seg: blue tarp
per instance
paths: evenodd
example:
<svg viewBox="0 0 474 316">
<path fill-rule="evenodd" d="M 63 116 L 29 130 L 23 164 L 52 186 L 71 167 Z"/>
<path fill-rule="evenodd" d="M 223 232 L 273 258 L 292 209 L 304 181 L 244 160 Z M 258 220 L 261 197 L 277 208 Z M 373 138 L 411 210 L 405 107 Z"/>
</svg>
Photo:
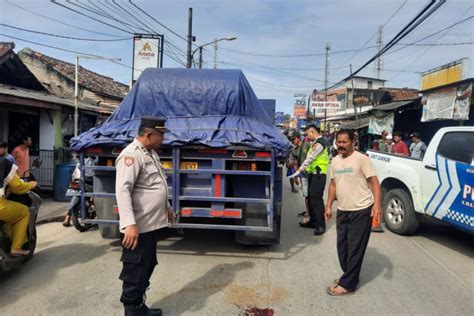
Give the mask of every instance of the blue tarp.
<svg viewBox="0 0 474 316">
<path fill-rule="evenodd" d="M 165 134 L 164 145 L 179 146 L 191 144 L 200 144 L 212 147 L 224 147 L 232 145 L 244 145 L 256 148 L 274 148 L 278 157 L 287 156 L 291 146 L 289 142 L 273 124 L 274 119 L 269 116 L 261 105 L 244 75 L 240 70 L 190 69 L 155 69 L 149 68 L 144 71 L 128 94 L 116 110 L 102 126 L 94 128 L 72 139 L 71 144 L 72 149 L 79 151 L 85 148 L 98 145 L 122 145 L 130 142 L 137 133 L 141 116 L 151 116 L 167 117 L 166 127 L 172 132 Z"/>
</svg>

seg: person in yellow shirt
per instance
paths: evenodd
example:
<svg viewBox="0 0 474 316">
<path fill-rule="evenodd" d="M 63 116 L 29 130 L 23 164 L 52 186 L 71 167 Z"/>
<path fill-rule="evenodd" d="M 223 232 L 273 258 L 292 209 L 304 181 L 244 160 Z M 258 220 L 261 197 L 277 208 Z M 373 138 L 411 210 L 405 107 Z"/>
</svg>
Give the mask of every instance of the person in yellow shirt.
<svg viewBox="0 0 474 316">
<path fill-rule="evenodd" d="M 18 167 L 5 158 L 0 157 L 0 221 L 5 222 L 8 226 L 8 231 L 12 242 L 10 254 L 13 256 L 26 256 L 29 254 L 29 250 L 23 250 L 22 247 L 27 241 L 27 230 L 30 214 L 27 206 L 19 203 L 8 200 L 5 194 L 7 185 L 12 194 L 24 194 L 33 189 L 37 186 L 37 182 L 33 181 L 29 182 L 24 182 L 18 177 L 17 170 Z"/>
</svg>

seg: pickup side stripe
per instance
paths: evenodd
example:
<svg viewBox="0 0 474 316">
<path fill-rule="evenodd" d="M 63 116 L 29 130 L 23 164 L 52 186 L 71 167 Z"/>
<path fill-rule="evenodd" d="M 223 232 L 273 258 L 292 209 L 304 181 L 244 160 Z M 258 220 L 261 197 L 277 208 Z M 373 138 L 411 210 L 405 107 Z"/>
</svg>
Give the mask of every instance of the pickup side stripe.
<svg viewBox="0 0 474 316">
<path fill-rule="evenodd" d="M 436 170 L 439 183 L 437 188 L 425 207 L 425 211 L 429 213 L 429 207 L 433 200 L 435 196 L 436 196 L 442 185 L 442 181 L 440 176 L 439 171 L 438 155 L 435 156 L 436 168 L 438 170 Z"/>
<path fill-rule="evenodd" d="M 446 172 L 448 180 L 449 186 L 448 190 L 446 192 L 440 202 L 437 206 L 432 216 L 434 217 L 438 211 L 441 205 L 443 205 L 444 202 L 446 198 L 452 189 L 452 184 L 451 182 L 449 169 L 448 164 L 448 159 L 445 159 L 445 164 Z"/>
</svg>

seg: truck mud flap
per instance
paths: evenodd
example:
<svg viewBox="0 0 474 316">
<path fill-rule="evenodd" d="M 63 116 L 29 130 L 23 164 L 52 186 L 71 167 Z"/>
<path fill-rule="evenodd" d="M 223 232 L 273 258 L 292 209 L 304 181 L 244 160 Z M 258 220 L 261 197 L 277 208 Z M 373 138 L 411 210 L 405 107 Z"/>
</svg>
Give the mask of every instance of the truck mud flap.
<svg viewBox="0 0 474 316">
<path fill-rule="evenodd" d="M 273 232 L 245 231 L 237 231 L 235 234 L 235 239 L 237 243 L 245 245 L 274 245 L 280 243 L 281 219 L 281 211 L 282 203 L 275 203 L 275 208 L 274 206 L 275 213 L 273 221 Z M 247 204 L 239 205 L 239 208 L 242 207 L 244 211 L 244 215 L 243 224 L 247 226 L 267 226 L 267 216 L 265 211 L 260 204 Z"/>
</svg>

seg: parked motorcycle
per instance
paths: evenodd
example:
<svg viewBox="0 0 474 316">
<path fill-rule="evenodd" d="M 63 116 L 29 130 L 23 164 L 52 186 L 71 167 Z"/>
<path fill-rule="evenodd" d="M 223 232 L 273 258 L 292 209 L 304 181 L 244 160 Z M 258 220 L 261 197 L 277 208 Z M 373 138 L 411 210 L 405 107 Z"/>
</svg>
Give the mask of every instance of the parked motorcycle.
<svg viewBox="0 0 474 316">
<path fill-rule="evenodd" d="M 7 232 L 7 226 L 4 222 L 0 221 L 0 271 L 7 271 L 17 267 L 21 264 L 28 261 L 33 257 L 37 242 L 36 221 L 42 201 L 41 197 L 38 194 L 39 186 L 36 189 L 25 194 L 21 195 L 9 194 L 8 199 L 28 206 L 30 214 L 29 222 L 27 230 L 28 241 L 23 245 L 22 249 L 30 251 L 29 255 L 16 257 L 7 255 L 10 254 L 11 240 Z M 42 162 L 42 158 L 38 158 L 33 161 L 31 170 L 25 172 L 22 178 L 25 181 L 36 181 L 36 180 L 32 172 L 33 171 L 41 166 Z M 26 177 L 25 175 L 29 173 Z"/>
<path fill-rule="evenodd" d="M 81 212 L 80 207 L 81 203 L 80 199 L 81 193 L 81 180 L 82 182 L 79 166 L 77 166 L 73 173 L 72 178 L 69 184 L 69 188 L 66 193 L 66 195 L 71 197 L 70 203 L 68 209 L 68 214 L 70 214 L 73 225 L 79 232 L 84 232 L 90 229 L 96 225 L 85 223 L 84 219 L 94 219 L 97 217 L 93 200 L 91 197 L 85 197 L 85 216 L 83 219 L 81 216 Z M 86 192 L 92 192 L 92 186 L 90 182 L 92 180 L 88 177 L 85 177 L 86 180 L 83 182 L 83 186 Z"/>
</svg>

